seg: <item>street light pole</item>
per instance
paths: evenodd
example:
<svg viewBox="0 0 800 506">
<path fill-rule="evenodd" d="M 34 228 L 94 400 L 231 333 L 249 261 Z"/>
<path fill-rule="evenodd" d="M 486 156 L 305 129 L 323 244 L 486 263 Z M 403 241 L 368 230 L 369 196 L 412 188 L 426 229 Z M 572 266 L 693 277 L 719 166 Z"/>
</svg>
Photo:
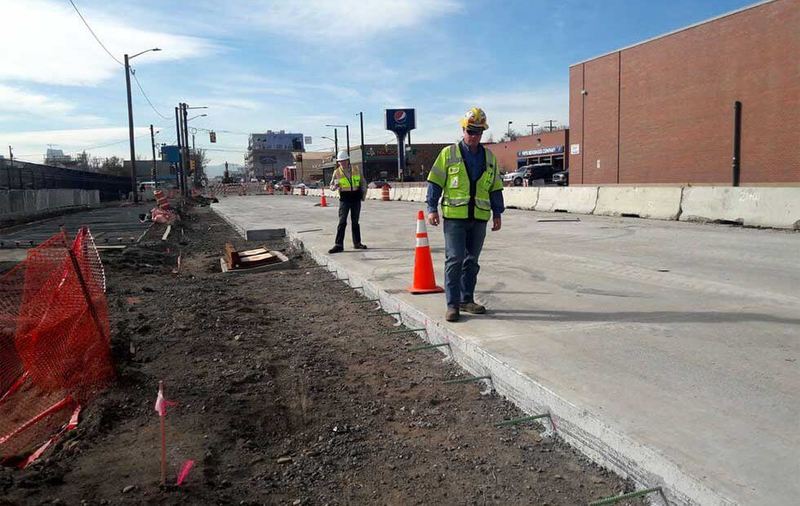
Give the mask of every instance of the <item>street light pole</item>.
<svg viewBox="0 0 800 506">
<path fill-rule="evenodd" d="M 182 138 L 179 107 L 175 107 L 176 135 L 178 148 L 180 157 L 179 162 L 176 166 L 176 176 L 178 187 L 182 195 L 185 194 L 185 190 L 183 186 L 183 179 L 182 175 L 183 169 L 183 161 Z"/>
<path fill-rule="evenodd" d="M 138 203 L 138 195 L 136 185 L 135 143 L 134 142 L 134 129 L 132 111 L 132 101 L 131 92 L 130 73 L 129 58 L 128 54 L 124 54 L 124 61 L 126 84 L 128 117 L 129 135 L 130 157 L 131 164 L 130 175 L 131 182 L 132 200 L 134 203 Z"/>
<path fill-rule="evenodd" d="M 130 66 L 129 61 L 134 58 L 142 54 L 152 51 L 160 51 L 160 48 L 151 48 L 130 56 L 126 53 L 124 56 L 124 62 L 126 83 L 128 118 L 131 167 L 131 177 L 132 199 L 133 203 L 138 203 L 138 194 L 136 184 L 136 164 L 135 153 L 134 130 L 132 107 L 131 87 L 130 78 Z"/>
<path fill-rule="evenodd" d="M 153 164 L 151 177 L 154 183 L 154 188 L 157 188 L 157 164 L 155 152 L 154 131 L 153 125 L 151 123 L 150 125 L 151 143 Z"/>
<path fill-rule="evenodd" d="M 349 131 L 349 125 L 333 125 L 329 124 L 324 126 L 329 127 L 334 127 L 336 133 L 336 129 L 337 128 L 346 128 L 346 142 L 348 157 L 350 153 Z M 338 152 L 338 147 L 337 150 Z"/>
</svg>

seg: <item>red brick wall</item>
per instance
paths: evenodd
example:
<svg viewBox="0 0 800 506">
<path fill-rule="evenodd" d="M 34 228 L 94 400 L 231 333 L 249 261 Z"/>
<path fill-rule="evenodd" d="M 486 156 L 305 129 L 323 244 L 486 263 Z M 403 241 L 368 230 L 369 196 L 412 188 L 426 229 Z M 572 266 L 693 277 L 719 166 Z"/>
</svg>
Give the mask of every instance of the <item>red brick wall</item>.
<svg viewBox="0 0 800 506">
<path fill-rule="evenodd" d="M 557 146 L 564 145 L 567 155 L 569 151 L 569 130 L 557 130 L 552 132 L 543 132 L 538 134 L 532 135 L 521 136 L 514 140 L 509 142 L 487 143 L 483 144 L 487 147 L 494 153 L 503 172 L 514 171 L 517 167 L 517 154 L 519 151 L 536 149 L 544 147 Z M 565 154 L 565 166 L 568 166 L 568 156 Z"/>
<path fill-rule="evenodd" d="M 570 117 L 573 143 L 582 143 L 583 183 L 601 184 L 730 184 L 733 128 L 733 104 L 737 99 L 743 103 L 741 184 L 800 183 L 800 66 L 796 57 L 800 52 L 800 0 L 778 0 L 575 66 L 570 69 Z M 619 156 L 619 181 L 617 175 L 615 156 Z M 583 97 L 579 94 L 582 86 L 589 92 Z M 601 169 L 596 169 L 596 159 L 601 159 Z M 583 133 L 577 128 L 583 122 Z"/>
</svg>

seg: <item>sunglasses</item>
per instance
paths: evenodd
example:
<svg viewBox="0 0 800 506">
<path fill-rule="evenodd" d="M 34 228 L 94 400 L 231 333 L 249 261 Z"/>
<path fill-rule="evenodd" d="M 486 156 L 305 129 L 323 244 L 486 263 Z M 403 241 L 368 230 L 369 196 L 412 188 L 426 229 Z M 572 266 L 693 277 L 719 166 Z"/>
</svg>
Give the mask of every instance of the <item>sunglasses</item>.
<svg viewBox="0 0 800 506">
<path fill-rule="evenodd" d="M 482 134 L 483 132 L 483 130 L 479 129 L 466 129 L 466 133 L 471 136 L 478 136 Z"/>
</svg>

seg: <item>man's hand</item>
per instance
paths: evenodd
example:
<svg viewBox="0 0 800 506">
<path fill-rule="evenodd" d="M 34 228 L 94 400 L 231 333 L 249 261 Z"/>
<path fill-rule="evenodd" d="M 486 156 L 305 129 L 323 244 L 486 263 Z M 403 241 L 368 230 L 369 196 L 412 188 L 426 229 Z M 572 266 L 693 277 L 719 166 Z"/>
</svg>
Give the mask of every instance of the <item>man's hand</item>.
<svg viewBox="0 0 800 506">
<path fill-rule="evenodd" d="M 428 215 L 427 219 L 428 223 L 432 226 L 438 226 L 440 221 L 440 220 L 438 212 L 429 212 Z"/>
<path fill-rule="evenodd" d="M 502 221 L 501 216 L 494 216 L 493 219 L 493 225 L 491 230 L 494 231 L 499 231 L 501 228 L 502 223 L 500 222 Z"/>
</svg>

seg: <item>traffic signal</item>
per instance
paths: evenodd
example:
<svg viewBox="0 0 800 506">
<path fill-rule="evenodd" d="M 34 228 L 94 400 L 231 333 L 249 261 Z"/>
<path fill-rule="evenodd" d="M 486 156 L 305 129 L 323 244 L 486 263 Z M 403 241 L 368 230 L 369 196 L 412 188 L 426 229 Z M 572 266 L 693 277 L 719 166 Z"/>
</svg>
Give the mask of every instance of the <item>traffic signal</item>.
<svg viewBox="0 0 800 506">
<path fill-rule="evenodd" d="M 190 161 L 190 173 L 194 173 L 196 166 L 196 160 L 192 159 Z"/>
<path fill-rule="evenodd" d="M 209 132 L 210 140 L 211 143 L 216 143 L 216 134 L 214 131 L 210 131 L 212 132 Z"/>
</svg>

